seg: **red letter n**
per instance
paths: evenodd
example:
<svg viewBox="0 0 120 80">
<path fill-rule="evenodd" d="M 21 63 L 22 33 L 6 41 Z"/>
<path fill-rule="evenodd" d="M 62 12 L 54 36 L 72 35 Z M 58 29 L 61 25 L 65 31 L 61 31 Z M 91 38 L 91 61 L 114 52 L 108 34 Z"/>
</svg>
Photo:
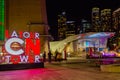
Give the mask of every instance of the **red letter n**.
<svg viewBox="0 0 120 80">
<path fill-rule="evenodd" d="M 28 53 L 33 53 L 35 55 L 39 55 L 40 53 L 40 39 L 36 39 L 34 40 L 29 38 L 27 39 L 26 40 L 26 44 L 25 51 L 28 56 L 30 54 Z"/>
</svg>

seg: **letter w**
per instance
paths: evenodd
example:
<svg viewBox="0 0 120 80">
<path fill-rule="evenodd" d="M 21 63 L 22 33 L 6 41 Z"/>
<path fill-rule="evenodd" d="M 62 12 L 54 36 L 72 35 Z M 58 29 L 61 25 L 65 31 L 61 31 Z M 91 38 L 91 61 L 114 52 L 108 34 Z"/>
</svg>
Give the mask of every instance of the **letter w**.
<svg viewBox="0 0 120 80">
<path fill-rule="evenodd" d="M 22 63 L 27 63 L 28 61 L 28 56 L 20 56 L 20 59 Z"/>
</svg>

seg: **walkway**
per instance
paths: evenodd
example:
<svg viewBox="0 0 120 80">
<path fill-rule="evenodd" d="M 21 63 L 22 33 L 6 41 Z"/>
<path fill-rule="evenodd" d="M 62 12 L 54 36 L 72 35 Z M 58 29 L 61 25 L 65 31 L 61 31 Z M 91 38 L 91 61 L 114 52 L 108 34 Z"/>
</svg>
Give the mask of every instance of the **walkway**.
<svg viewBox="0 0 120 80">
<path fill-rule="evenodd" d="M 1 71 L 0 74 L 0 80 L 120 80 L 120 73 L 112 73 L 102 72 L 98 69 L 100 68 L 95 66 L 94 65 L 82 62 L 68 64 L 64 63 L 50 63 L 46 62 L 45 64 L 45 68 L 30 69 L 22 70 L 5 71 Z"/>
</svg>

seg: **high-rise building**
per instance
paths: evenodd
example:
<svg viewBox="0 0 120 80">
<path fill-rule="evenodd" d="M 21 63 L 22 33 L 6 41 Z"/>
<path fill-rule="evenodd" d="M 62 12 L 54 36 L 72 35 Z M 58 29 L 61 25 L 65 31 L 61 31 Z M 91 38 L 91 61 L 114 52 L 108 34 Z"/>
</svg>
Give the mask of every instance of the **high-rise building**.
<svg viewBox="0 0 120 80">
<path fill-rule="evenodd" d="M 87 20 L 83 19 L 81 20 L 80 33 L 92 32 L 90 31 L 92 31 L 90 22 Z"/>
<path fill-rule="evenodd" d="M 112 31 L 112 14 L 111 9 L 107 9 L 99 10 L 101 9 L 96 7 L 92 9 L 92 26 L 94 30 L 94 31 L 98 32 L 105 31 Z"/>
<path fill-rule="evenodd" d="M 100 9 L 98 7 L 94 7 L 93 9 L 92 7 L 92 23 L 93 31 L 99 31 L 100 25 Z"/>
<path fill-rule="evenodd" d="M 120 8 L 119 8 L 115 10 L 112 15 L 113 19 L 112 18 L 113 22 L 113 28 L 115 31 L 116 32 L 119 34 L 120 34 L 120 29 L 119 31 L 120 27 Z"/>
<path fill-rule="evenodd" d="M 113 19 L 113 28 L 114 32 L 116 32 L 115 36 L 113 38 L 114 43 L 116 43 L 119 47 L 120 45 L 120 8 L 119 8 L 115 10 L 112 15 Z"/>
<path fill-rule="evenodd" d="M 76 24 L 75 26 L 75 21 L 71 21 L 67 20 L 66 13 L 67 12 L 62 12 L 62 14 L 58 15 L 58 40 L 62 40 L 69 36 L 75 35 L 75 28 Z"/>
<path fill-rule="evenodd" d="M 112 22 L 111 17 L 111 9 L 103 9 L 102 11 L 101 9 L 101 14 L 100 18 L 101 18 L 100 23 L 101 27 L 100 25 L 100 31 L 111 31 L 112 24 L 111 20 Z"/>
<path fill-rule="evenodd" d="M 4 29 L 8 30 L 10 35 L 14 30 L 17 32 L 21 31 L 24 32 L 25 31 L 30 32 L 37 32 L 39 33 L 41 37 L 40 36 L 41 46 L 41 51 L 46 50 L 47 52 L 49 48 L 48 39 L 48 27 L 50 27 L 46 24 L 48 24 L 47 21 L 46 8 L 46 4 L 45 0 L 0 0 L 0 34 L 3 34 L 3 35 L 0 35 L 0 40 L 3 40 L 4 39 L 3 33 L 4 33 Z"/>
<path fill-rule="evenodd" d="M 67 38 L 69 36 L 75 35 L 75 28 L 76 24 L 75 26 L 75 21 L 68 21 L 66 22 L 67 26 L 65 34 Z"/>
<path fill-rule="evenodd" d="M 66 12 L 62 12 L 62 14 L 58 15 L 58 40 L 62 40 L 66 38 L 65 31 L 66 33 L 67 24 L 66 23 L 67 19 L 66 16 Z"/>
</svg>

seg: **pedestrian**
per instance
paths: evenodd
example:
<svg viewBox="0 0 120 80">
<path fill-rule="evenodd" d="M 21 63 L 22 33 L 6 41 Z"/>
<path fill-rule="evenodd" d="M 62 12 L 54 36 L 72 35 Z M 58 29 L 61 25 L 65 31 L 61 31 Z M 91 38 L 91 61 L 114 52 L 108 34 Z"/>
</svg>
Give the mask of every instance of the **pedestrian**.
<svg viewBox="0 0 120 80">
<path fill-rule="evenodd" d="M 57 61 L 57 57 L 59 53 L 58 52 L 56 49 L 55 54 L 55 61 Z"/>
<path fill-rule="evenodd" d="M 58 53 L 57 57 L 57 61 L 61 62 L 62 58 L 62 57 L 61 53 Z"/>
<path fill-rule="evenodd" d="M 43 56 L 43 62 L 46 62 L 46 51 L 44 51 Z"/>
<path fill-rule="evenodd" d="M 51 58 L 52 54 L 50 50 L 48 53 L 48 60 L 51 64 Z"/>
</svg>

